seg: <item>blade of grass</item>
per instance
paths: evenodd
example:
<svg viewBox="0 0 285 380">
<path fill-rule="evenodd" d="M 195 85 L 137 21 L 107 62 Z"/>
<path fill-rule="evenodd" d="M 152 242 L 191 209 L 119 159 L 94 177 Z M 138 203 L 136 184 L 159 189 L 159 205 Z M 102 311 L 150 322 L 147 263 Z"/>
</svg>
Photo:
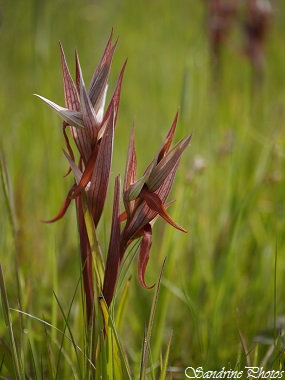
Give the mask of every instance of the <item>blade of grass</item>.
<svg viewBox="0 0 285 380">
<path fill-rule="evenodd" d="M 68 317 L 69 319 L 70 312 L 70 308 L 67 317 L 65 314 L 58 298 L 54 291 L 53 292 L 56 299 L 57 303 L 59 307 L 65 322 L 65 325 L 63 334 L 65 335 L 62 336 L 66 336 L 65 334 L 65 330 L 67 327 L 68 332 L 69 332 L 76 356 L 77 361 L 80 374 L 81 377 L 82 375 L 81 368 L 77 350 L 77 346 L 75 343 L 72 332 L 70 327 Z M 57 379 L 57 374 L 56 377 Z"/>
<path fill-rule="evenodd" d="M 117 331 L 121 331 L 123 323 L 126 310 L 127 301 L 129 293 L 129 290 L 131 278 L 130 277 L 127 281 L 123 290 L 122 297 L 121 295 L 120 301 L 117 307 L 117 310 L 115 320 L 115 324 L 117 328 Z"/>
<path fill-rule="evenodd" d="M 0 372 L 1 374 L 1 370 L 3 366 L 4 365 L 10 374 L 14 373 L 14 371 L 13 360 L 11 351 L 9 348 L 1 338 L 0 341 L 0 355 L 1 359 Z"/>
<path fill-rule="evenodd" d="M 9 175 L 8 170 L 3 151 L 1 148 L 0 153 L 0 165 L 1 179 L 2 185 L 6 206 L 7 207 L 9 220 L 12 233 L 15 250 L 16 255 L 19 247 L 17 235 L 18 231 L 17 220 L 14 208 L 13 195 L 12 197 Z M 20 280 L 20 275 L 17 264 L 17 257 L 15 257 L 15 263 L 14 261 L 15 269 L 16 279 L 18 294 L 18 299 L 20 304 L 22 303 L 21 298 L 22 298 Z"/>
<path fill-rule="evenodd" d="M 274 320 L 273 321 L 274 339 L 275 345 L 277 341 L 277 337 L 278 333 L 276 329 L 277 308 L 277 266 L 278 248 L 278 234 L 276 237 L 275 250 L 275 254 L 274 273 L 274 297 L 273 295 L 274 301 L 274 307 L 273 316 Z"/>
<path fill-rule="evenodd" d="M 172 335 L 173 332 L 171 331 L 168 343 L 167 348 L 164 359 L 161 371 L 160 378 L 158 379 L 162 380 L 166 379 L 166 375 L 168 362 L 169 358 L 170 348 L 171 343 Z"/>
<path fill-rule="evenodd" d="M 123 380 L 123 370 L 120 364 L 119 350 L 115 340 L 114 339 L 114 334 L 109 322 L 110 319 L 108 309 L 105 302 L 103 298 L 100 298 L 99 300 L 103 318 L 104 326 L 105 339 L 102 346 L 101 345 L 102 352 L 106 351 L 105 358 L 106 362 L 104 362 L 107 374 L 107 379 L 114 379 Z"/>
<path fill-rule="evenodd" d="M 62 346 L 62 343 L 60 342 L 55 338 L 53 339 L 52 335 L 47 330 L 47 334 L 49 334 L 53 340 L 53 342 L 58 348 L 66 360 L 71 369 L 75 380 L 78 380 L 82 378 L 78 376 L 76 369 L 72 360 Z M 57 371 L 56 376 L 57 379 L 58 375 L 58 366 L 56 370 Z"/>
<path fill-rule="evenodd" d="M 55 326 L 42 319 L 32 315 L 23 311 L 11 308 L 9 309 L 18 313 L 21 313 L 27 316 L 40 322 L 49 327 L 54 329 L 61 334 L 72 343 L 77 350 L 83 354 L 83 355 L 87 360 L 90 366 L 91 365 L 95 370 L 95 367 L 93 363 L 88 359 L 90 358 L 86 358 L 85 352 L 77 345 L 73 339 L 73 337 L 70 337 L 67 335 L 61 330 Z"/>
<path fill-rule="evenodd" d="M 139 238 L 134 245 L 132 247 L 125 257 L 122 263 L 115 291 L 114 300 L 117 296 L 119 291 L 123 286 L 125 282 L 129 272 L 129 267 L 130 269 L 134 260 L 137 255 L 138 249 L 140 245 L 141 241 Z"/>
<path fill-rule="evenodd" d="M 112 311 L 109 310 L 102 296 L 99 300 L 102 313 L 104 319 L 104 323 L 105 329 L 109 330 L 111 335 L 111 341 L 113 349 L 113 354 L 116 361 L 120 362 L 120 366 L 122 370 L 122 377 L 117 377 L 124 380 L 128 379 L 131 380 L 130 372 L 127 360 L 117 332 L 116 326 L 114 320 L 112 316 Z M 117 369 L 117 362 L 115 367 Z M 112 380 L 114 379 L 109 379 Z"/>
<path fill-rule="evenodd" d="M 5 201 L 8 211 L 9 220 L 11 228 L 13 235 L 13 237 L 15 237 L 17 230 L 16 221 L 13 204 L 11 200 L 12 199 L 11 195 L 10 184 L 7 166 L 5 160 L 4 154 L 3 153 L 1 149 L 0 154 L 0 169 L 2 186 L 5 199 Z"/>
<path fill-rule="evenodd" d="M 147 359 L 149 352 L 150 345 L 150 341 L 152 330 L 157 304 L 160 289 L 162 274 L 165 266 L 166 260 L 166 258 L 165 258 L 161 269 L 159 278 L 153 299 L 150 316 L 149 321 L 143 345 L 142 352 L 141 363 L 140 376 L 140 380 L 146 380 L 147 364 Z"/>
<path fill-rule="evenodd" d="M 33 377 L 34 379 L 38 379 L 36 365 L 34 354 L 30 340 L 28 340 L 29 344 L 29 348 L 31 355 L 32 367 L 34 372 Z"/>
<path fill-rule="evenodd" d="M 56 367 L 55 360 L 52 348 L 51 349 L 50 338 L 48 334 L 46 326 L 45 327 L 46 338 L 47 352 L 47 358 L 48 366 L 50 373 L 50 377 L 53 379 L 55 379 L 56 375 Z"/>
<path fill-rule="evenodd" d="M 79 285 L 82 284 L 82 271 L 77 282 L 69 308 L 67 316 L 67 320 L 69 320 L 69 318 L 74 301 Z M 62 336 L 61 347 L 63 347 L 63 343 L 65 335 L 66 327 L 67 329 L 67 325 L 66 323 L 63 330 L 63 334 L 65 334 Z M 76 356 L 77 360 L 81 379 L 82 377 L 81 367 L 80 364 L 79 359 L 77 354 L 76 352 Z M 57 368 L 59 367 L 60 358 L 60 354 L 59 353 L 58 359 Z M 57 297 L 55 295 L 54 299 L 56 300 L 56 303 L 58 303 Z M 52 337 L 55 338 L 55 337 L 56 336 Z M 58 374 L 58 369 L 57 372 Z M 61 353 L 61 350 L 60 351 Z"/>
<path fill-rule="evenodd" d="M 13 329 L 12 320 L 9 305 L 7 296 L 6 289 L 3 272 L 2 270 L 2 266 L 0 263 L 0 286 L 2 302 L 5 323 L 8 329 L 11 347 L 12 358 L 13 362 L 13 366 L 15 373 L 16 380 L 17 379 L 24 379 L 25 377 L 22 367 L 20 358 L 18 353 L 14 336 Z"/>
</svg>

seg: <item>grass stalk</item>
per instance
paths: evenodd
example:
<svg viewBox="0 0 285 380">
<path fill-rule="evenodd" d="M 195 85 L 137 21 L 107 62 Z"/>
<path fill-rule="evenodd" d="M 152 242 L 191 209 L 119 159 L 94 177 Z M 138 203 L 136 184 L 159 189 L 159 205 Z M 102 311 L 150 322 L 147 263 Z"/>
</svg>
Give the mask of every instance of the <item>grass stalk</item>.
<svg viewBox="0 0 285 380">
<path fill-rule="evenodd" d="M 6 289 L 4 277 L 2 269 L 2 265 L 0 263 L 0 286 L 2 303 L 2 307 L 4 316 L 4 320 L 6 325 L 8 329 L 10 341 L 11 349 L 11 354 L 13 363 L 13 367 L 15 372 L 15 376 L 17 380 L 24 380 L 25 376 L 23 372 L 23 370 L 20 356 L 17 349 L 13 330 L 13 326 L 12 321 Z"/>
<path fill-rule="evenodd" d="M 153 299 L 150 315 L 149 321 L 144 340 L 143 342 L 141 359 L 140 374 L 140 380 L 146 380 L 146 379 L 148 356 L 150 352 L 150 342 L 152 331 L 154 320 L 157 304 L 160 289 L 161 281 L 162 276 L 166 261 L 166 258 L 165 258 L 161 269 L 160 274 Z"/>
</svg>

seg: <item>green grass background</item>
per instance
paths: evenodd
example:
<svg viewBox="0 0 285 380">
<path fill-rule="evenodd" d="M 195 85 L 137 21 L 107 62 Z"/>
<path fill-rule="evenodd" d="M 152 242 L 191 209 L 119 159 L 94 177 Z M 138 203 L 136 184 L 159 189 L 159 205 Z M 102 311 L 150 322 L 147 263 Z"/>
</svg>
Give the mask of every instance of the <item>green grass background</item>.
<svg viewBox="0 0 285 380">
<path fill-rule="evenodd" d="M 109 201 L 99 228 L 99 238 L 104 252 L 108 246 L 111 215 L 112 184 L 117 174 L 123 175 L 129 137 L 133 120 L 136 126 L 135 135 L 140 175 L 161 143 L 178 109 L 180 113 L 176 139 L 193 132 L 191 145 L 184 154 L 171 197 L 177 200 L 169 210 L 174 219 L 188 230 L 187 236 L 158 221 L 154 229 L 154 241 L 146 277 L 148 283 L 156 282 L 164 257 L 168 256 L 152 337 L 152 349 L 154 361 L 158 360 L 160 349 L 165 349 L 169 333 L 173 329 L 170 365 L 182 369 L 189 365 L 211 369 L 245 364 L 245 356 L 240 347 L 239 328 L 245 338 L 252 357 L 257 348 L 253 338 L 272 323 L 275 315 L 284 315 L 285 226 L 284 201 L 285 186 L 284 169 L 285 83 L 285 6 L 277 1 L 272 25 L 266 43 L 266 63 L 264 83 L 253 91 L 251 66 L 241 53 L 243 38 L 241 26 L 236 24 L 231 41 L 223 52 L 221 74 L 215 91 L 212 86 L 207 36 L 205 2 L 192 0 L 122 1 L 59 1 L 15 0 L 1 2 L 0 51 L 0 79 L 1 148 L 4 152 L 11 182 L 11 191 L 17 223 L 17 235 L 13 237 L 5 197 L 0 191 L 0 258 L 5 277 L 10 306 L 47 320 L 60 327 L 64 321 L 53 295 L 54 290 L 67 313 L 79 276 L 79 251 L 74 208 L 70 208 L 65 218 L 54 225 L 43 225 L 39 220 L 51 218 L 57 213 L 72 182 L 71 177 L 62 178 L 68 166 L 61 150 L 64 145 L 59 117 L 31 94 L 37 93 L 64 105 L 58 40 L 62 42 L 72 75 L 74 71 L 74 49 L 78 50 L 85 81 L 89 82 L 113 27 L 115 37 L 119 36 L 110 78 L 109 98 L 123 62 L 129 57 L 122 88 L 121 103 L 115 138 L 114 156 Z M 142 289 L 138 282 L 135 263 L 131 267 L 132 278 L 125 322 L 121 334 L 134 373 L 138 373 L 139 359 L 144 327 L 148 320 L 153 292 Z M 28 317 L 21 318 L 14 312 L 15 323 L 19 325 L 16 334 L 22 343 L 26 365 L 30 366 L 29 340 L 38 365 L 46 356 L 46 334 L 43 325 Z M 79 293 L 70 312 L 74 337 L 80 344 L 83 320 Z M 205 167 L 202 171 L 194 170 L 197 157 L 204 159 Z M 260 345 L 256 363 L 262 362 L 267 347 Z M 62 378 L 69 378 L 70 366 L 62 364 Z M 0 319 L 0 333 L 5 341 L 5 328 Z M 275 351 L 278 364 L 284 359 Z M 19 273 L 19 290 L 15 274 Z"/>
</svg>

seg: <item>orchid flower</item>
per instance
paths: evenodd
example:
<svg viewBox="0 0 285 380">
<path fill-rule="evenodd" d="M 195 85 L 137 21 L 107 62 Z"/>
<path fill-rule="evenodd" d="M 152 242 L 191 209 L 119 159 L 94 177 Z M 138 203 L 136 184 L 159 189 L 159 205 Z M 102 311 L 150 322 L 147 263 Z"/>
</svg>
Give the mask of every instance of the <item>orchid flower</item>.
<svg viewBox="0 0 285 380">
<path fill-rule="evenodd" d="M 122 81 L 126 63 L 124 63 L 111 99 L 105 113 L 104 112 L 110 70 L 117 41 L 112 45 L 113 30 L 101 59 L 93 75 L 88 91 L 85 85 L 77 52 L 75 55 L 76 69 L 75 83 L 73 80 L 67 65 L 63 49 L 60 43 L 60 49 L 64 89 L 65 107 L 61 107 L 50 100 L 38 95 L 37 96 L 53 109 L 63 120 L 63 133 L 67 150 L 63 152 L 69 163 L 70 168 L 67 174 L 72 170 L 75 178 L 75 183 L 69 191 L 57 216 L 45 222 L 52 223 L 63 217 L 72 200 L 76 198 L 77 218 L 80 240 L 81 256 L 83 271 L 83 278 L 87 310 L 87 318 L 89 322 L 93 311 L 93 302 L 94 298 L 91 251 L 83 214 L 81 198 L 81 192 L 85 191 L 89 210 L 96 228 L 101 217 L 106 198 L 111 168 L 113 148 L 114 131 L 116 124 L 119 106 Z M 68 126 L 79 153 L 79 163 L 76 165 L 73 151 L 70 144 L 66 130 Z"/>
<path fill-rule="evenodd" d="M 134 127 L 132 130 L 127 159 L 123 193 L 123 197 L 125 210 L 120 216 L 120 222 L 118 220 L 118 212 L 119 208 L 117 192 L 120 187 L 120 178 L 116 179 L 116 189 L 114 199 L 114 208 L 116 212 L 113 216 L 112 229 L 113 233 L 110 240 L 107 262 L 105 272 L 105 278 L 103 288 L 103 292 L 107 305 L 110 305 L 113 298 L 120 265 L 127 248 L 133 240 L 142 237 L 138 261 L 138 278 L 144 288 L 151 288 L 145 284 L 144 276 L 149 258 L 149 254 L 152 243 L 152 225 L 159 215 L 164 219 L 164 220 L 177 229 L 186 233 L 186 230 L 180 226 L 171 218 L 165 209 L 171 204 L 166 202 L 171 189 L 181 156 L 191 139 L 191 135 L 186 138 L 181 140 L 170 150 L 178 118 L 178 114 L 176 114 L 174 121 L 162 145 L 153 159 L 145 171 L 141 179 L 137 180 L 137 161 L 134 140 Z M 119 223 L 125 222 L 125 226 L 120 234 Z M 120 244 L 118 244 L 118 236 L 120 236 Z"/>
<path fill-rule="evenodd" d="M 114 136 L 120 100 L 121 87 L 126 63 L 125 61 L 109 104 L 104 113 L 110 69 L 117 41 L 112 45 L 112 32 L 102 57 L 94 73 L 88 91 L 85 85 L 78 56 L 75 53 L 76 69 L 75 83 L 72 78 L 69 71 L 61 43 L 60 50 L 63 76 L 65 107 L 60 106 L 42 96 L 36 95 L 55 111 L 63 120 L 63 133 L 67 150 L 62 150 L 69 164 L 68 175 L 72 170 L 75 182 L 71 187 L 58 215 L 47 222 L 54 222 L 63 217 L 73 198 L 76 203 L 78 228 L 80 237 L 81 258 L 88 324 L 93 313 L 94 294 L 91 249 L 86 226 L 90 224 L 84 219 L 83 206 L 86 211 L 86 203 L 94 224 L 95 232 L 103 211 L 109 182 L 111 168 Z M 152 242 L 152 228 L 156 218 L 161 217 L 172 226 L 180 231 L 187 232 L 173 220 L 166 210 L 173 202 L 166 202 L 172 187 L 182 154 L 190 142 L 191 135 L 179 141 L 171 148 L 172 142 L 177 124 L 178 113 L 164 141 L 155 156 L 146 169 L 142 177 L 137 180 L 137 162 L 134 138 L 134 126 L 131 133 L 123 189 L 123 200 L 125 211 L 121 214 L 120 207 L 121 181 L 120 176 L 116 177 L 114 192 L 112 222 L 110 239 L 102 289 L 100 280 L 97 285 L 97 291 L 102 292 L 108 306 L 111 304 L 122 260 L 129 245 L 136 239 L 141 238 L 138 261 L 138 277 L 143 287 L 148 288 L 144 278 Z M 78 165 L 75 161 L 75 156 L 70 144 L 66 129 L 68 126 L 79 154 Z"/>
<path fill-rule="evenodd" d="M 86 89 L 83 78 L 78 56 L 76 52 L 76 85 L 70 74 L 62 47 L 60 43 L 65 102 L 65 108 L 58 105 L 42 96 L 36 95 L 60 115 L 63 120 L 63 131 L 69 155 L 64 152 L 67 158 L 77 180 L 77 186 L 73 186 L 69 192 L 64 202 L 60 211 L 56 217 L 46 222 L 54 222 L 63 217 L 72 199 L 80 195 L 81 190 L 85 188 L 88 198 L 91 204 L 91 211 L 96 227 L 101 217 L 108 187 L 112 156 L 113 146 L 113 136 L 116 123 L 120 99 L 121 86 L 126 63 L 124 64 L 120 74 L 112 97 L 104 115 L 104 109 L 108 85 L 108 80 L 114 52 L 117 42 L 112 47 L 112 32 L 102 57 L 93 75 L 88 92 Z M 68 125 L 80 155 L 78 168 L 74 162 L 74 155 L 65 130 Z"/>
</svg>

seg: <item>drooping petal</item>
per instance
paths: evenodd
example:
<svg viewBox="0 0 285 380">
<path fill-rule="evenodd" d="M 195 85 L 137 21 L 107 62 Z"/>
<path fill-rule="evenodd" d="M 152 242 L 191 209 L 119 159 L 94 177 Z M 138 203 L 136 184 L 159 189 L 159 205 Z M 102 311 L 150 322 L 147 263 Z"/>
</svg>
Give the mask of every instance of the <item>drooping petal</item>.
<svg viewBox="0 0 285 380">
<path fill-rule="evenodd" d="M 67 148 L 70 156 L 73 161 L 74 161 L 74 154 L 71 146 L 69 142 L 69 139 L 66 132 L 67 123 L 63 121 L 62 129 L 66 145 Z M 71 170 L 70 166 L 67 172 L 64 176 L 66 177 L 71 171 Z"/>
<path fill-rule="evenodd" d="M 112 107 L 107 125 L 106 130 L 101 140 L 99 147 L 98 155 L 94 166 L 93 173 L 91 178 L 90 187 L 87 192 L 87 196 L 89 203 L 91 212 L 93 216 L 95 226 L 97 226 L 102 213 L 106 197 L 109 182 L 111 167 L 113 148 L 114 124 L 114 107 Z"/>
<path fill-rule="evenodd" d="M 189 143 L 191 138 L 191 135 L 184 140 L 180 140 L 161 160 L 155 167 L 152 171 L 146 183 L 150 192 L 157 190 L 167 177 L 177 162 L 180 158 L 183 152 Z"/>
<path fill-rule="evenodd" d="M 113 206 L 112 221 L 111 233 L 109 246 L 107 260 L 106 264 L 105 273 L 103 288 L 103 294 L 106 302 L 109 307 L 113 298 L 114 293 L 119 271 L 120 265 L 120 191 L 121 185 L 120 176 L 118 176 L 115 181 L 114 196 Z"/>
<path fill-rule="evenodd" d="M 77 186 L 72 197 L 75 198 L 81 193 L 82 189 L 86 187 L 91 180 L 94 169 L 94 166 L 98 155 L 99 147 L 97 146 L 96 145 L 88 161 L 82 176 L 81 177 L 80 181 L 77 182 Z"/>
<path fill-rule="evenodd" d="M 187 231 L 176 223 L 169 215 L 166 211 L 161 200 L 157 194 L 155 193 L 149 192 L 147 188 L 145 187 L 141 190 L 140 196 L 147 204 L 149 208 L 157 213 L 167 222 L 175 228 L 183 232 L 187 232 Z"/>
<path fill-rule="evenodd" d="M 73 185 L 71 189 L 70 189 L 66 198 L 63 203 L 63 204 L 57 216 L 52 219 L 48 220 L 41 221 L 44 223 L 53 223 L 61 219 L 65 214 L 71 202 L 72 198 L 72 194 L 75 188 L 75 185 Z"/>
<path fill-rule="evenodd" d="M 144 288 L 149 289 L 154 288 L 155 284 L 151 286 L 147 286 L 145 282 L 145 273 L 146 269 L 149 259 L 149 253 L 151 248 L 152 242 L 152 230 L 150 224 L 148 224 L 144 226 L 143 231 L 143 235 L 142 242 L 141 242 L 139 255 L 138 262 L 138 277 L 141 284 Z"/>
<path fill-rule="evenodd" d="M 126 220 L 127 218 L 127 213 L 125 210 L 122 214 L 121 212 L 120 218 L 120 222 L 122 222 Z"/>
<path fill-rule="evenodd" d="M 63 120 L 67 122 L 68 125 L 71 125 L 77 128 L 83 129 L 85 128 L 81 112 L 76 111 L 67 109 L 67 108 L 62 107 L 51 101 L 39 95 L 35 94 L 34 95 L 38 97 L 47 104 L 61 116 Z"/>
</svg>

